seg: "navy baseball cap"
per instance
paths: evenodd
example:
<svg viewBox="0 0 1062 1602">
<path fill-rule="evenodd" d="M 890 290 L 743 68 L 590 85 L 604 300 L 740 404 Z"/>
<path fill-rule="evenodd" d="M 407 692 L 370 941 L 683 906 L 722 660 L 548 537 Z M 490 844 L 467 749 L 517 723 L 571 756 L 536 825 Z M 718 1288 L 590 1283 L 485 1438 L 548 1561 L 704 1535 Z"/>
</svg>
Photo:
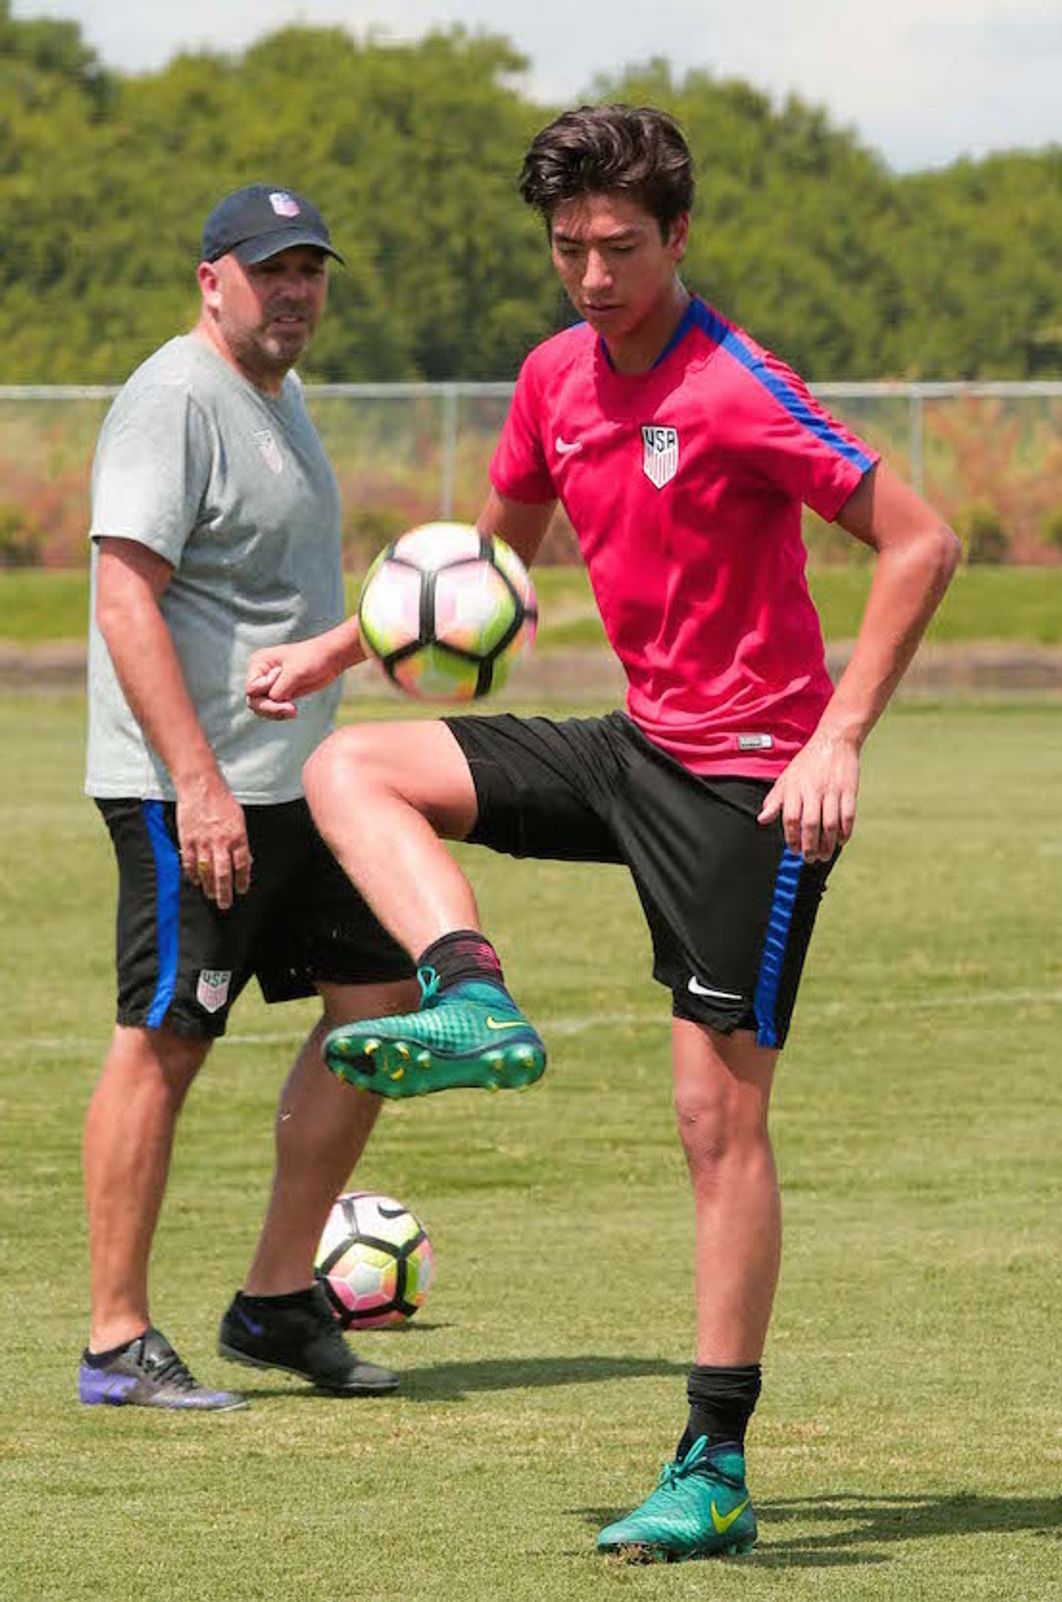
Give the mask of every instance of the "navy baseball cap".
<svg viewBox="0 0 1062 1602">
<path fill-rule="evenodd" d="M 313 204 L 293 191 L 266 184 L 251 184 L 236 190 L 217 203 L 204 223 L 201 260 L 212 262 L 231 251 L 243 265 L 254 264 L 291 247 L 302 245 L 314 246 L 343 264 L 345 258 L 332 246 L 328 229 L 320 213 Z"/>
</svg>

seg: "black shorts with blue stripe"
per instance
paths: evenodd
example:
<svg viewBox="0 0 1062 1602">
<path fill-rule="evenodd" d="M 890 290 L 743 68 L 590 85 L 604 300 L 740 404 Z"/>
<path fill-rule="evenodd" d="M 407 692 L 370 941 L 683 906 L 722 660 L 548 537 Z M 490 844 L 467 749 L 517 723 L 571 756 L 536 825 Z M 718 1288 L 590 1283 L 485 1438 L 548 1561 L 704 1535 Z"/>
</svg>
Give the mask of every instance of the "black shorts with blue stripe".
<svg viewBox="0 0 1062 1602">
<path fill-rule="evenodd" d="M 380 925 L 338 865 L 317 832 L 304 801 L 244 807 L 253 866 L 250 888 L 223 912 L 181 873 L 173 804 L 156 800 L 97 800 L 111 836 L 119 871 L 117 926 L 118 1024 L 135 1027 L 167 1027 L 183 1034 L 212 1038 L 223 1035 L 231 1006 L 251 977 L 256 977 L 267 1003 L 313 995 L 317 982 L 355 984 L 399 979 L 413 974 L 409 956 Z"/>
<path fill-rule="evenodd" d="M 554 721 L 544 718 L 458 716 L 445 719 L 469 763 L 478 801 L 477 821 L 468 839 L 516 857 L 626 864 L 632 874 L 651 933 L 654 977 L 673 993 L 673 1014 L 727 1032 L 753 1029 L 761 1046 L 784 1045 L 815 918 L 832 863 L 807 863 L 786 848 L 780 821 L 764 827 L 756 821 L 770 784 L 749 778 L 697 776 L 650 742 L 624 713 L 616 712 L 601 718 Z"/>
</svg>

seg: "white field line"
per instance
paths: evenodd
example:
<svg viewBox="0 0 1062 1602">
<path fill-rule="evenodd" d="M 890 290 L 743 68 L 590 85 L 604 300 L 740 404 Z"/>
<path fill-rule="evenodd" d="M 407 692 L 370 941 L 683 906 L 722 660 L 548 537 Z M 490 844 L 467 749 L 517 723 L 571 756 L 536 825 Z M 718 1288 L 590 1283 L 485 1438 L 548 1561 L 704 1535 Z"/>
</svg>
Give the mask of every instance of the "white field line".
<svg viewBox="0 0 1062 1602">
<path fill-rule="evenodd" d="M 804 1014 L 834 1017 L 940 1012 L 1004 1005 L 1050 1006 L 1062 1004 L 1062 988 L 1048 989 L 1016 988 L 959 992 L 923 998 L 881 998 L 873 1001 L 819 1000 L 798 1001 L 798 1011 Z M 535 1018 L 535 1023 L 545 1037 L 570 1036 L 595 1028 L 663 1025 L 669 1016 L 664 1006 L 655 1010 L 617 1011 L 552 1018 Z M 93 1036 L 25 1036 L 18 1040 L 0 1041 L 0 1059 L 28 1055 L 57 1055 L 65 1053 L 102 1053 L 107 1035 Z M 277 1031 L 230 1033 L 216 1043 L 221 1047 L 300 1045 L 306 1031 Z"/>
</svg>

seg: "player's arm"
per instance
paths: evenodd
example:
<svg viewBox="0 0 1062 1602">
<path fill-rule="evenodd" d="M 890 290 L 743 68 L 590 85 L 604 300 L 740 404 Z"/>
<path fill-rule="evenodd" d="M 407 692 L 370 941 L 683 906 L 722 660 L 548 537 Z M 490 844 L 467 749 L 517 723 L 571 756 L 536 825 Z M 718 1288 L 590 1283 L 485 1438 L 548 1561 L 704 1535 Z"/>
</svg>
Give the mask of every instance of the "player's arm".
<svg viewBox="0 0 1062 1602">
<path fill-rule="evenodd" d="M 477 526 L 482 532 L 498 536 L 510 545 L 528 568 L 532 564 L 548 529 L 556 504 L 553 499 L 542 502 L 520 502 L 507 498 L 492 487 L 477 522 Z"/>
<path fill-rule="evenodd" d="M 224 781 L 189 696 L 180 661 L 158 602 L 174 573 L 170 562 L 135 540 L 106 536 L 98 538 L 96 617 L 120 685 L 133 714 L 170 774 L 177 796 L 177 827 L 183 871 L 223 908 L 231 906 L 234 892 L 245 893 L 250 881 L 251 860 L 243 811 Z"/>
<path fill-rule="evenodd" d="M 812 737 L 770 790 L 759 818 L 764 824 L 781 815 L 788 847 L 810 859 L 829 860 L 837 844 L 850 838 L 854 824 L 861 748 L 913 656 L 959 562 L 962 549 L 955 535 L 909 485 L 881 462 L 865 475 L 836 518 L 842 528 L 877 552 L 874 577 L 852 656 Z"/>
<path fill-rule="evenodd" d="M 367 653 L 360 637 L 358 618 L 354 614 L 332 629 L 309 639 L 260 649 L 253 654 L 249 662 L 245 689 L 247 705 L 257 716 L 278 721 L 297 717 L 299 699 L 326 687 L 348 668 L 365 660 Z"/>
</svg>

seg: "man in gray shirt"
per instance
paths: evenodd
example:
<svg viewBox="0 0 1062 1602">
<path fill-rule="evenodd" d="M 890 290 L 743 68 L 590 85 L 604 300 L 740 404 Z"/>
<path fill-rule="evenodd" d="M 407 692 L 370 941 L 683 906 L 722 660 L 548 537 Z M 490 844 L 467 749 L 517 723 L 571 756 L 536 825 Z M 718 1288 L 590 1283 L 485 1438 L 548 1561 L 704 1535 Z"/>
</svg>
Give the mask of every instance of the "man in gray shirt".
<svg viewBox="0 0 1062 1602">
<path fill-rule="evenodd" d="M 112 406 L 100 435 L 93 474 L 93 597 L 89 660 L 88 792 L 97 802 L 111 835 L 119 868 L 117 1024 L 87 1115 L 84 1146 L 92 1279 L 92 1325 L 78 1377 L 81 1402 L 218 1410 L 246 1405 L 241 1395 L 200 1386 L 149 1318 L 148 1263 L 181 1104 L 239 992 L 253 974 L 269 1002 L 320 993 L 323 1015 L 297 1057 L 278 1107 L 274 1188 L 247 1282 L 222 1319 L 218 1350 L 228 1359 L 297 1373 L 334 1395 L 393 1390 L 398 1378 L 352 1354 L 314 1281 L 313 1256 L 325 1219 L 369 1135 L 380 1102 L 338 1085 L 320 1062 L 320 1041 L 335 1025 L 410 1005 L 410 960 L 378 924 L 323 846 L 301 796 L 301 765 L 331 728 L 337 692 L 322 687 L 294 722 L 262 723 L 243 701 L 248 661 L 257 646 L 328 632 L 343 618 L 339 489 L 292 372 L 325 307 L 328 257 L 340 259 L 318 210 L 300 195 L 265 184 L 243 187 L 219 202 L 205 224 L 198 275 L 202 312 L 194 330 L 163 345 L 132 375 Z"/>
</svg>

